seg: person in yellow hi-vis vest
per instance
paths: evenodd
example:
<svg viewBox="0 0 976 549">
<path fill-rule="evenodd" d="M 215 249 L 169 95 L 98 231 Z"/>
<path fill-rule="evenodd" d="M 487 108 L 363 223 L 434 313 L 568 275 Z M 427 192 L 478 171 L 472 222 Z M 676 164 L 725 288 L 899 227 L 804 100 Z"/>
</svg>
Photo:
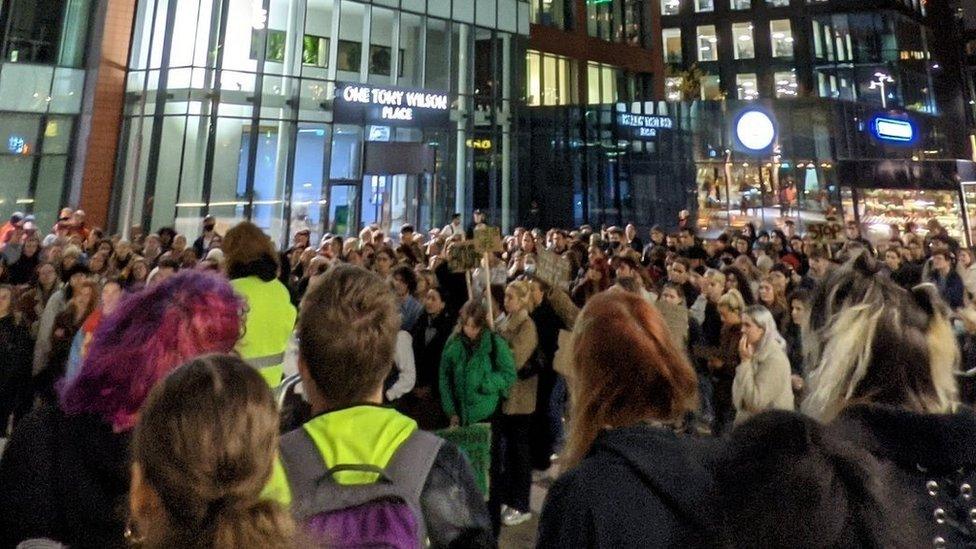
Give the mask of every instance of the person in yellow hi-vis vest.
<svg viewBox="0 0 976 549">
<path fill-rule="evenodd" d="M 229 230 L 223 240 L 222 249 L 225 256 L 227 274 L 234 289 L 247 302 L 244 314 L 244 332 L 235 349 L 242 358 L 258 371 L 272 388 L 278 387 L 282 379 L 284 354 L 290 337 L 294 329 L 297 312 L 291 301 L 289 291 L 277 278 L 280 266 L 277 253 L 270 239 L 260 228 L 249 222 L 242 222 Z"/>
</svg>

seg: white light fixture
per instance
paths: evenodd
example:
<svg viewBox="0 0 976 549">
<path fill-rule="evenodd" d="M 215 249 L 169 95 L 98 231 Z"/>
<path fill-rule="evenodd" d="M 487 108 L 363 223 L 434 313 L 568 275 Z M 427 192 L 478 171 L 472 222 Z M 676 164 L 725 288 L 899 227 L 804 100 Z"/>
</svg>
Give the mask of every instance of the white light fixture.
<svg viewBox="0 0 976 549">
<path fill-rule="evenodd" d="M 738 118 L 734 129 L 736 137 L 745 148 L 752 151 L 761 151 L 767 149 L 773 144 L 776 134 L 775 126 L 770 116 L 759 110 L 748 110 Z"/>
</svg>

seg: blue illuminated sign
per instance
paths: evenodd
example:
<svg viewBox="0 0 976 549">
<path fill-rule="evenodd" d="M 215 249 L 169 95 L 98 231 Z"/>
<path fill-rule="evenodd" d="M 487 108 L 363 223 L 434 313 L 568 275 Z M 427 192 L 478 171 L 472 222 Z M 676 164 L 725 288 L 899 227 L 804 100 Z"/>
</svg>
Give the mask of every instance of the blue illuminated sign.
<svg viewBox="0 0 976 549">
<path fill-rule="evenodd" d="M 26 146 L 26 141 L 23 137 L 15 135 L 11 135 L 8 139 L 8 151 L 14 154 L 23 154 L 24 150 Z"/>
<path fill-rule="evenodd" d="M 872 120 L 870 127 L 871 133 L 879 140 L 898 143 L 911 143 L 916 138 L 916 130 L 915 126 L 910 120 L 878 117 Z"/>
</svg>

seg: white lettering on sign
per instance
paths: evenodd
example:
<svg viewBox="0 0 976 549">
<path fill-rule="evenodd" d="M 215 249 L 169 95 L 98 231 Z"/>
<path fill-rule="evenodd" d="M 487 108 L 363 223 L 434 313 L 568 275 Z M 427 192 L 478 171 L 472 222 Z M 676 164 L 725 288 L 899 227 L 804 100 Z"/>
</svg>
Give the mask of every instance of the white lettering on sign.
<svg viewBox="0 0 976 549">
<path fill-rule="evenodd" d="M 447 94 L 435 94 L 416 92 L 406 92 L 406 100 L 407 104 L 412 107 L 433 109 L 440 110 L 448 110 Z"/>
<path fill-rule="evenodd" d="M 648 128 L 642 127 L 637 129 L 637 135 L 640 137 L 657 137 L 657 129 L 653 128 Z"/>
<path fill-rule="evenodd" d="M 396 120 L 409 121 L 413 120 L 413 109 L 406 107 L 399 107 L 383 106 L 381 113 L 381 118 L 385 120 Z"/>
<path fill-rule="evenodd" d="M 343 99 L 348 102 L 370 103 L 370 88 L 366 87 L 348 86 L 343 89 Z"/>
<path fill-rule="evenodd" d="M 448 95 L 443 93 L 432 93 L 350 85 L 343 88 L 341 97 L 345 101 L 351 103 L 359 103 L 402 108 L 419 108 L 435 110 L 449 110 Z"/>
<path fill-rule="evenodd" d="M 621 114 L 619 117 L 619 124 L 625 126 L 643 128 L 669 129 L 673 128 L 674 122 L 672 118 L 663 116 L 654 116 L 630 114 Z"/>
</svg>

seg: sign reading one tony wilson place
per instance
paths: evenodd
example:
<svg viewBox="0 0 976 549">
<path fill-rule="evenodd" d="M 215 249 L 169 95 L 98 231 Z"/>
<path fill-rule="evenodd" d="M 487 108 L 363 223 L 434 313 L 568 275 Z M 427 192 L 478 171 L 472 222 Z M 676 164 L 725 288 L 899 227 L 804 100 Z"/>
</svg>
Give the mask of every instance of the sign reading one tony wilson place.
<svg viewBox="0 0 976 549">
<path fill-rule="evenodd" d="M 334 104 L 334 121 L 340 123 L 363 124 L 373 124 L 416 127 L 448 125 L 450 118 L 450 101 L 447 93 L 432 91 L 367 85 L 363 84 L 341 83 L 337 86 Z"/>
</svg>

